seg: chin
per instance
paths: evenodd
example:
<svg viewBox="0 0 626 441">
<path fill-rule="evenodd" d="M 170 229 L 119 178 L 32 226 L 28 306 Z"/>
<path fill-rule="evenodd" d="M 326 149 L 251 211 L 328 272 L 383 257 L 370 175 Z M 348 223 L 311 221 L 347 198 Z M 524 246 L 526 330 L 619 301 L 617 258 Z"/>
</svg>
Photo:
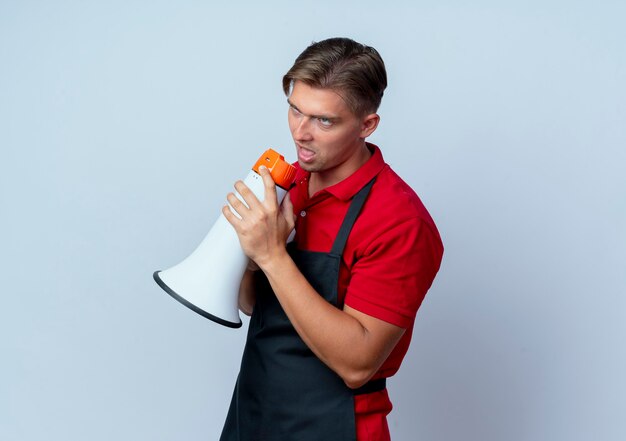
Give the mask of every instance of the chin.
<svg viewBox="0 0 626 441">
<path fill-rule="evenodd" d="M 321 170 L 321 168 L 319 164 L 313 163 L 309 163 L 298 160 L 298 163 L 301 169 L 308 172 L 317 172 Z"/>
</svg>

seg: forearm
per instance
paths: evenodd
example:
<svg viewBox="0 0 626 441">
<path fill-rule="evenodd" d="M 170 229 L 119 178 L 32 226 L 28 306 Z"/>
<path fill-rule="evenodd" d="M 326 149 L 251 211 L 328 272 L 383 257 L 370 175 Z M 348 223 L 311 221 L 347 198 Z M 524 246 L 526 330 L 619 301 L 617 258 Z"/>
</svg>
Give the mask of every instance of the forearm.
<svg viewBox="0 0 626 441">
<path fill-rule="evenodd" d="M 388 324 L 382 324 L 385 329 L 381 335 L 379 324 L 372 325 L 375 320 L 353 310 L 349 312 L 336 308 L 315 291 L 299 270 L 286 251 L 262 267 L 282 307 L 299 335 L 316 356 L 340 376 L 349 387 L 356 388 L 368 381 L 383 363 L 405 330 Z"/>
</svg>

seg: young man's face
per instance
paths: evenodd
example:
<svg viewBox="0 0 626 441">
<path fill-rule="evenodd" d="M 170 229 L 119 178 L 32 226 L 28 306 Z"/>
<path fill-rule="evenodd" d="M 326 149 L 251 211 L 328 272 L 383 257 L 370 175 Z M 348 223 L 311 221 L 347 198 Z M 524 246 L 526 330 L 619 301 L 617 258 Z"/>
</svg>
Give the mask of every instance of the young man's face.
<svg viewBox="0 0 626 441">
<path fill-rule="evenodd" d="M 364 140 L 376 127 L 378 116 L 374 114 L 360 117 L 353 114 L 341 96 L 332 90 L 311 87 L 297 80 L 288 99 L 289 107 L 288 120 L 291 133 L 296 145 L 299 165 L 305 170 L 322 174 L 331 180 L 342 180 L 358 169 L 369 156 Z"/>
</svg>

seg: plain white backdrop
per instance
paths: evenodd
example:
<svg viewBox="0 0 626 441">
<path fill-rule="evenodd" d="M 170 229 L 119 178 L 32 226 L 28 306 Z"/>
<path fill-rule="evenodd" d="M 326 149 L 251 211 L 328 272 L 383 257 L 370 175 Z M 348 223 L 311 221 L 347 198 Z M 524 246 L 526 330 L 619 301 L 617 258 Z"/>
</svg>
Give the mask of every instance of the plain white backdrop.
<svg viewBox="0 0 626 441">
<path fill-rule="evenodd" d="M 387 64 L 389 87 L 380 110 L 382 121 L 371 141 L 381 146 L 387 162 L 419 193 L 439 226 L 446 248 L 443 266 L 418 315 L 412 346 L 399 374 L 389 381 L 395 409 L 388 417 L 394 441 L 625 440 L 626 403 L 626 177 L 626 3 L 618 1 L 400 1 L 234 2 L 186 1 L 5 1 L 0 1 L 0 331 L 0 439 L 8 441 L 63 440 L 193 441 L 218 439 L 238 369 L 246 331 L 223 328 L 187 310 L 160 290 L 151 273 L 179 262 L 194 249 L 218 215 L 226 194 L 263 150 L 272 147 L 295 159 L 286 119 L 287 107 L 279 80 L 297 56 L 311 41 L 344 35 L 378 48 Z"/>
</svg>

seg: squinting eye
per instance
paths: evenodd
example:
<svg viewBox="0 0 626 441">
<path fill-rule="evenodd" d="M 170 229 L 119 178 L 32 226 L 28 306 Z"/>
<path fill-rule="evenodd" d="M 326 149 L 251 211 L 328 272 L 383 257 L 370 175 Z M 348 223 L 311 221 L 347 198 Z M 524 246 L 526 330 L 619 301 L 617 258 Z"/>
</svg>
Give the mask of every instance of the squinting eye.
<svg viewBox="0 0 626 441">
<path fill-rule="evenodd" d="M 332 125 L 332 121 L 330 119 L 321 117 L 323 118 L 318 118 L 318 120 L 322 126 L 329 127 Z"/>
</svg>

